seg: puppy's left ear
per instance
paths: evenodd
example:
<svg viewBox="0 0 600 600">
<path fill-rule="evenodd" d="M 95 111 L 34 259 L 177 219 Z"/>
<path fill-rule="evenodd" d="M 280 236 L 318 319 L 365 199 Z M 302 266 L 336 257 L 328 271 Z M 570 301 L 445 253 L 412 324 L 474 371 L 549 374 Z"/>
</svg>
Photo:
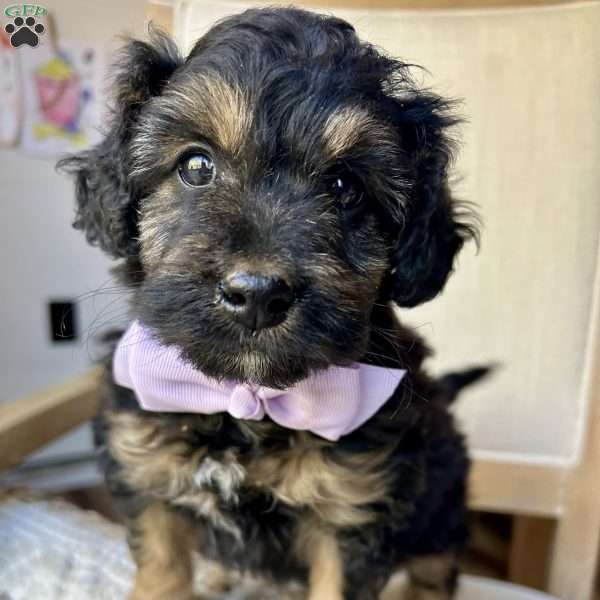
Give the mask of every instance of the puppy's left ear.
<svg viewBox="0 0 600 600">
<path fill-rule="evenodd" d="M 126 44 L 116 65 L 116 75 L 114 79 L 114 105 L 111 123 L 103 140 L 91 149 L 60 160 L 56 168 L 74 176 L 77 206 L 74 227 L 83 230 L 89 242 L 100 247 L 114 258 L 122 258 L 138 254 L 136 199 L 129 183 L 128 164 L 128 147 L 132 132 L 143 106 L 150 98 L 159 94 L 173 72 L 183 62 L 174 43 L 165 35 L 157 31 L 150 31 L 150 43 L 132 39 Z"/>
<path fill-rule="evenodd" d="M 432 94 L 416 92 L 411 98 L 394 101 L 392 117 L 398 130 L 404 156 L 409 160 L 408 175 L 412 182 L 404 213 L 404 221 L 392 255 L 391 284 L 392 298 L 400 307 L 413 307 L 435 297 L 443 288 L 452 270 L 455 257 L 467 239 L 478 238 L 476 225 L 478 219 L 464 204 L 460 205 L 452 199 L 448 186 L 448 169 L 452 154 L 452 143 L 447 130 L 458 122 L 453 116 L 453 103 Z"/>
</svg>

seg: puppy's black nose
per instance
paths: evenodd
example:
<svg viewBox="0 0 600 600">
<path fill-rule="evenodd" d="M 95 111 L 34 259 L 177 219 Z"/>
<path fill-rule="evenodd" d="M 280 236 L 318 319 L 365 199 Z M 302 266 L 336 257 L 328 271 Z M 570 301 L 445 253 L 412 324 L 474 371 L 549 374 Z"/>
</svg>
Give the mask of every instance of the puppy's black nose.
<svg viewBox="0 0 600 600">
<path fill-rule="evenodd" d="M 221 304 L 236 320 L 252 330 L 257 330 L 275 326 L 284 321 L 294 300 L 294 295 L 288 284 L 282 278 L 242 272 L 236 272 L 220 282 L 219 287 Z"/>
</svg>

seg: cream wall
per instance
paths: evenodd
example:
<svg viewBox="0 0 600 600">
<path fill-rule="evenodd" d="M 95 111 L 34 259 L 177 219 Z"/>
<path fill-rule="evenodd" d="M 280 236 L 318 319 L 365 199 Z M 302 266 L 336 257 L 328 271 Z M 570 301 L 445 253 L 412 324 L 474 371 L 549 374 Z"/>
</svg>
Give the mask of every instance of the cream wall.
<svg viewBox="0 0 600 600">
<path fill-rule="evenodd" d="M 98 353 L 86 338 L 100 325 L 123 313 L 123 306 L 114 294 L 101 294 L 82 300 L 80 304 L 80 343 L 50 344 L 46 303 L 49 298 L 75 298 L 110 284 L 109 268 L 112 264 L 99 250 L 88 247 L 81 233 L 71 229 L 74 201 L 72 184 L 54 171 L 54 159 L 33 158 L 17 148 L 0 149 L 0 401 L 7 401 L 48 385 L 60 382 L 70 375 L 84 370 Z M 43 3 L 51 15 L 57 28 L 58 39 L 97 43 L 108 54 L 116 45 L 118 35 L 125 33 L 143 34 L 145 1 L 139 0 L 78 1 L 50 0 Z M 52 447 L 52 454 L 83 451 L 91 447 L 88 427 L 76 431 Z M 47 35 L 41 41 L 47 43 Z"/>
</svg>

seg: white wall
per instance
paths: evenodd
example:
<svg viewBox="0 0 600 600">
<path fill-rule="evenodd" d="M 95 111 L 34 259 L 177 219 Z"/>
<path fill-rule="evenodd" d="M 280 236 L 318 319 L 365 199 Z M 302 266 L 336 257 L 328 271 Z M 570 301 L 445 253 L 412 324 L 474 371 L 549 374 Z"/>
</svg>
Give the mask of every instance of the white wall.
<svg viewBox="0 0 600 600">
<path fill-rule="evenodd" d="M 33 158 L 17 148 L 0 149 L 0 402 L 5 402 L 49 385 L 60 382 L 70 375 L 83 371 L 98 355 L 98 349 L 86 338 L 125 314 L 121 295 L 110 293 L 89 294 L 101 287 L 113 287 L 108 270 L 112 263 L 97 248 L 88 247 L 81 233 L 72 229 L 74 200 L 72 183 L 54 171 L 54 159 Z M 122 34 L 144 35 L 144 0 L 71 1 L 52 0 L 43 3 L 51 14 L 60 40 L 84 41 L 98 44 L 109 55 L 119 43 L 117 37 Z M 78 342 L 51 344 L 46 302 L 54 298 L 81 298 L 79 305 L 79 338 Z M 51 454 L 59 454 L 82 451 L 90 447 L 88 428 L 82 428 L 52 446 Z"/>
</svg>

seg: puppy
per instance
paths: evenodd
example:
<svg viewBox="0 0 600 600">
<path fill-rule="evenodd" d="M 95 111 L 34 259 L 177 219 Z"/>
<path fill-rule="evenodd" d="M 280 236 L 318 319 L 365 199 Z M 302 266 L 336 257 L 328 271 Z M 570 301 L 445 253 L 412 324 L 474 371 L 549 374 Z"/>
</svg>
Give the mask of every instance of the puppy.
<svg viewBox="0 0 600 600">
<path fill-rule="evenodd" d="M 469 460 L 447 407 L 457 389 L 456 379 L 432 381 L 421 368 L 428 351 L 420 339 L 399 325 L 392 306 L 411 307 L 433 298 L 444 286 L 457 252 L 476 233 L 470 213 L 453 201 L 446 182 L 452 147 L 448 131 L 456 122 L 452 103 L 414 85 L 407 65 L 360 41 L 351 25 L 339 19 L 290 8 L 253 9 L 216 24 L 183 59 L 170 39 L 155 33 L 150 43 L 130 41 L 117 67 L 114 114 L 104 140 L 94 148 L 61 161 L 60 166 L 75 177 L 77 204 L 75 227 L 123 265 L 123 275 L 133 291 L 132 313 L 155 354 L 135 366 L 155 369 L 127 383 L 108 372 L 96 438 L 109 485 L 128 525 L 130 547 L 139 568 L 132 597 L 137 600 L 193 599 L 191 552 L 198 551 L 228 567 L 268 574 L 277 580 L 306 580 L 310 600 L 375 600 L 391 574 L 402 567 L 409 571 L 408 599 L 441 600 L 454 597 L 458 557 L 467 537 L 465 489 Z M 269 406 L 258 390 L 281 395 L 299 388 L 326 389 L 332 381 L 344 383 L 334 403 L 327 393 L 317 392 L 298 419 L 294 396 Z M 242 389 L 254 406 L 250 412 L 211 404 L 214 395 Z M 181 395 L 184 383 L 206 400 L 201 409 L 168 403 Z M 185 381 L 159 371 L 166 360 L 185 371 Z M 385 374 L 393 374 L 391 389 L 380 391 Z M 122 352 L 136 348 L 136 338 L 120 345 Z M 354 423 L 347 413 L 351 410 L 363 415 Z"/>
</svg>

